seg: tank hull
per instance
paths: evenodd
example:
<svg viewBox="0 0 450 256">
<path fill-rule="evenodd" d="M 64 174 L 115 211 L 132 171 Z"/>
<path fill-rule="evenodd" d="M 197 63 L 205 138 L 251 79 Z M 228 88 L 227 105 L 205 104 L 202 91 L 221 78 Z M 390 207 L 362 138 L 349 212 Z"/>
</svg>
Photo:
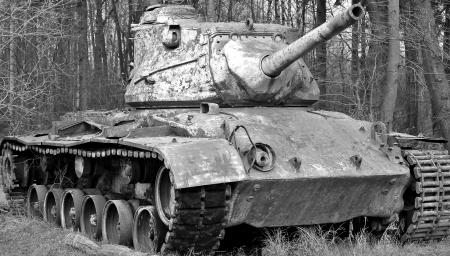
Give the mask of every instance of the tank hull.
<svg viewBox="0 0 450 256">
<path fill-rule="evenodd" d="M 88 195 L 92 189 L 99 192 L 97 203 L 121 200 L 121 207 L 128 213 L 142 207 L 156 211 L 139 217 L 152 224 L 157 235 L 151 243 L 157 251 L 169 248 L 176 250 L 194 245 L 195 250 L 216 250 L 227 228 L 247 224 L 258 228 L 340 223 L 362 217 L 367 217 L 382 229 L 399 216 L 406 216 L 405 240 L 416 241 L 445 237 L 449 227 L 450 216 L 446 208 L 450 200 L 439 191 L 449 189 L 445 180 L 450 172 L 450 157 L 446 151 L 411 150 L 412 144 L 403 148 L 386 137 L 433 142 L 431 138 L 422 138 L 401 134 L 387 134 L 374 123 L 357 120 L 338 112 L 313 111 L 307 108 L 287 107 L 220 108 L 216 105 L 202 105 L 200 109 L 155 109 L 99 112 L 91 111 L 66 114 L 47 131 L 26 135 L 4 137 L 1 142 L 2 152 L 1 180 L 4 190 L 15 198 L 29 186 L 35 184 L 50 192 L 52 188 L 66 191 L 76 188 Z M 117 214 L 127 219 L 132 215 L 114 211 L 100 212 L 103 207 L 91 205 L 85 209 L 63 209 L 69 212 L 90 212 L 91 216 L 80 220 L 92 224 L 98 218 L 114 219 L 107 214 Z M 114 235 L 114 220 L 105 224 L 108 236 Z M 28 194 L 28 201 L 35 202 L 36 198 Z M 39 207 L 31 204 L 27 207 L 40 211 Z M 129 239 L 131 234 L 120 234 Z"/>
<path fill-rule="evenodd" d="M 22 136 L 6 137 L 3 141 L 15 141 L 29 147 L 40 146 L 56 150 L 73 148 L 73 152 L 78 153 L 77 149 L 86 148 L 94 144 L 101 148 L 129 147 L 130 151 L 153 152 L 163 159 L 165 166 L 173 172 L 175 186 L 179 189 L 229 183 L 235 184 L 231 204 L 231 212 L 227 221 L 228 226 L 246 223 L 256 227 L 265 227 L 335 223 L 361 216 L 389 218 L 399 212 L 403 206 L 402 194 L 410 177 L 408 168 L 391 162 L 370 137 L 370 123 L 353 119 L 341 113 L 327 112 L 312 112 L 305 108 L 268 108 L 258 107 L 221 109 L 222 114 L 212 115 L 197 112 L 191 109 L 144 110 L 132 112 L 110 112 L 106 115 L 98 112 L 74 113 L 63 116 L 64 123 L 87 121 L 103 128 L 103 133 L 61 136 Z M 245 126 L 251 139 L 256 142 L 262 142 L 272 147 L 276 156 L 274 168 L 268 173 L 246 168 L 240 152 L 250 145 L 245 134 L 236 132 L 235 147 L 226 139 L 227 130 L 238 125 Z M 106 138 L 107 128 L 124 121 L 144 122 L 147 127 L 158 121 L 157 127 L 168 126 L 168 131 L 155 131 L 151 129 L 124 127 L 127 135 L 120 138 Z M 353 155 L 359 155 L 362 160 L 359 167 L 350 162 Z M 300 166 L 293 166 L 292 158 L 298 159 Z M 57 133 L 59 123 L 52 129 Z M 81 156 L 89 154 L 80 150 Z M 91 155 L 103 154 L 97 151 Z M 178 132 L 172 132 L 178 126 Z"/>
</svg>

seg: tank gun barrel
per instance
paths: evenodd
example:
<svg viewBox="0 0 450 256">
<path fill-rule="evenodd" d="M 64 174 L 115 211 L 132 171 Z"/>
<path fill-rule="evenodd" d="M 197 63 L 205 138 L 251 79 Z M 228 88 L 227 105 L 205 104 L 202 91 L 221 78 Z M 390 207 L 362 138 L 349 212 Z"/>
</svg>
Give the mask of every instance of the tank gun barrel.
<svg viewBox="0 0 450 256">
<path fill-rule="evenodd" d="M 276 77 L 286 68 L 295 61 L 300 58 L 319 44 L 328 40 L 348 27 L 361 18 L 364 14 L 364 8 L 359 4 L 354 4 L 345 11 L 339 14 L 334 17 L 295 41 L 286 47 L 272 54 L 266 56 L 262 59 L 261 64 L 262 71 L 267 75 L 271 77 Z"/>
</svg>

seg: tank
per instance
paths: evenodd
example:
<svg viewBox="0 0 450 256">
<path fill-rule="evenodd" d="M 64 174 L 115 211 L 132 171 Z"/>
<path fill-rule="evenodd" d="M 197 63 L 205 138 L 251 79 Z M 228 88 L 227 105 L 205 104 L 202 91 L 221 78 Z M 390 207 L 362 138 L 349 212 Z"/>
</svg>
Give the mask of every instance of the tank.
<svg viewBox="0 0 450 256">
<path fill-rule="evenodd" d="M 402 241 L 419 241 L 441 239 L 447 235 L 450 225 L 450 198 L 446 193 L 450 188 L 450 155 L 439 147 L 445 140 L 415 136 L 387 131 L 383 123 L 357 120 L 338 112 L 312 110 L 310 106 L 319 99 L 319 90 L 316 80 L 301 57 L 321 42 L 326 41 L 350 26 L 365 14 L 361 5 L 354 5 L 300 38 L 295 29 L 275 24 L 257 24 L 252 21 L 223 23 L 207 22 L 189 5 L 155 5 L 148 7 L 139 24 L 134 26 L 134 67 L 125 95 L 125 101 L 131 108 L 124 110 L 75 112 L 66 114 L 47 131 L 2 138 L 1 180 L 3 188 L 11 203 L 24 203 L 28 214 L 70 229 L 79 230 L 92 238 L 110 243 L 132 246 L 137 250 L 158 252 L 194 250 L 210 252 L 218 249 L 228 230 L 244 227 L 265 228 L 342 223 L 363 220 L 372 231 L 383 231 L 391 222 L 398 221 Z"/>
</svg>

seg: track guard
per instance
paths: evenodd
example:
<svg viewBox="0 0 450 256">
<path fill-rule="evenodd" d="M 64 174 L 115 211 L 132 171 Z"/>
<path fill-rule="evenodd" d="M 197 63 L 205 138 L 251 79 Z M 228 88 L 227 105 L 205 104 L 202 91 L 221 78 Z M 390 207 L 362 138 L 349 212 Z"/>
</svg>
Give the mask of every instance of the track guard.
<svg viewBox="0 0 450 256">
<path fill-rule="evenodd" d="M 177 143 L 167 144 L 157 148 L 164 157 L 164 162 L 167 168 L 172 171 L 175 181 L 175 185 L 177 189 L 191 187 L 233 182 L 246 180 L 247 176 L 241 159 L 238 152 L 224 139 L 213 139 L 207 140 L 192 141 L 184 143 Z"/>
</svg>

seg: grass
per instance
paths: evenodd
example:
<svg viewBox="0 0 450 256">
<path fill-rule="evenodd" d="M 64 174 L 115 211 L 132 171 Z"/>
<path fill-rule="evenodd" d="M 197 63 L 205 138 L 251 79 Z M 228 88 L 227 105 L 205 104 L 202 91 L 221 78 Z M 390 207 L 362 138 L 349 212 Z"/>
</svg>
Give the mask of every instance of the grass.
<svg viewBox="0 0 450 256">
<path fill-rule="evenodd" d="M 450 255 L 450 240 L 446 240 L 438 242 L 419 244 L 410 244 L 402 245 L 388 235 L 384 235 L 381 239 L 375 239 L 366 233 L 361 233 L 352 239 L 343 239 L 339 238 L 333 233 L 329 231 L 325 232 L 319 229 L 309 228 L 299 228 L 294 235 L 291 234 L 287 235 L 283 230 L 277 230 L 267 233 L 266 239 L 263 247 L 260 252 L 263 256 L 292 256 L 296 255 L 313 256 L 355 256 L 359 255 L 364 256 L 384 256 L 388 255 L 403 256 L 424 256 L 439 255 L 446 256 Z M 15 216 L 0 214 L 0 255 L 11 256 L 17 255 L 50 256 L 55 255 L 86 256 L 83 253 L 64 244 L 63 240 L 69 232 L 57 227 L 49 225 L 41 220 Z M 242 249 L 236 252 L 227 254 L 238 256 L 246 255 Z"/>
<path fill-rule="evenodd" d="M 318 255 L 325 256 L 383 256 L 390 255 L 401 256 L 405 255 L 412 256 L 450 255 L 450 240 L 420 244 L 414 243 L 402 245 L 395 239 L 387 235 L 383 235 L 380 239 L 375 239 L 370 235 L 363 232 L 358 234 L 352 239 L 340 239 L 334 234 L 316 229 L 311 229 L 299 228 L 293 239 L 288 239 L 286 234 L 282 231 L 278 230 L 270 234 L 266 240 L 265 245 L 262 251 L 262 256 L 290 256 L 295 255 L 314 256 Z"/>
<path fill-rule="evenodd" d="M 6 214 L 0 214 L 0 255 L 3 256 L 28 255 L 39 256 L 55 256 L 59 255 L 76 256 L 86 256 L 83 253 L 68 246 L 63 243 L 64 237 L 70 232 L 50 225 L 40 220 L 19 216 L 13 216 Z"/>
</svg>

